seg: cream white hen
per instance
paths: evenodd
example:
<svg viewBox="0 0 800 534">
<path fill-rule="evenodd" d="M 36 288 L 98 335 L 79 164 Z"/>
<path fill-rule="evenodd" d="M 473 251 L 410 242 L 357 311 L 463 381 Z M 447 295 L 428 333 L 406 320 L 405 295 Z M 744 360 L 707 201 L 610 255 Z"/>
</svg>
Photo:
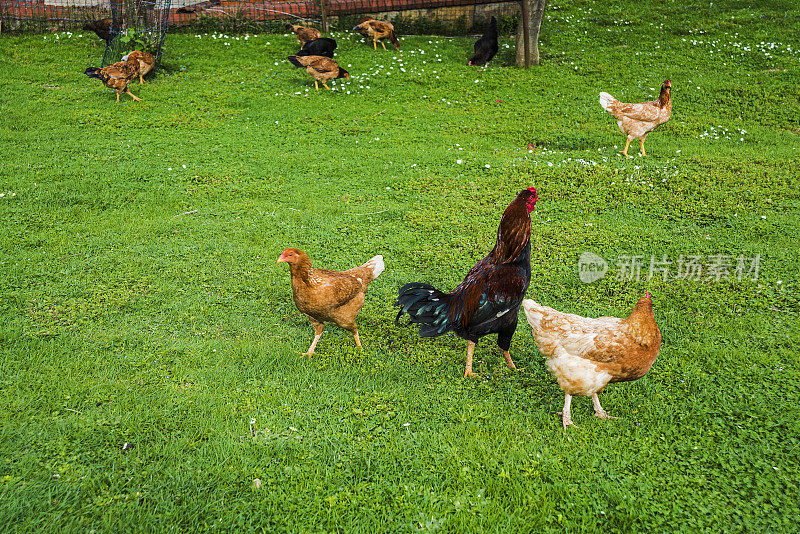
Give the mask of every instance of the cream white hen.
<svg viewBox="0 0 800 534">
<path fill-rule="evenodd" d="M 627 319 L 612 317 L 589 318 L 561 312 L 528 299 L 522 301 L 522 305 L 539 350 L 547 359 L 548 369 L 556 378 L 565 395 L 562 421 L 564 428 L 573 424 L 571 417 L 571 400 L 573 395 L 584 395 L 592 397 L 596 416 L 605 419 L 610 417 L 600 404 L 598 395 L 609 383 L 635 380 L 645 375 L 656 360 L 661 346 L 661 334 L 654 317 L 651 297 L 647 292 L 638 302 Z"/>
</svg>

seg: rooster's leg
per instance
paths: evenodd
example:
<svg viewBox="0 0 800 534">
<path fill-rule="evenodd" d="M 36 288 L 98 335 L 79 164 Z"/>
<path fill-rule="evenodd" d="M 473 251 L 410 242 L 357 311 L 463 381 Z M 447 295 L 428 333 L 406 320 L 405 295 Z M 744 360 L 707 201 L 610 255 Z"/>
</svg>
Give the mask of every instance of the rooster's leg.
<svg viewBox="0 0 800 534">
<path fill-rule="evenodd" d="M 509 351 L 504 350 L 503 353 L 505 359 L 508 367 L 515 370 L 517 369 L 513 362 Z"/>
<path fill-rule="evenodd" d="M 592 399 L 594 407 L 595 412 L 595 416 L 604 419 L 619 419 L 616 417 L 610 416 L 602 407 L 599 400 L 597 393 L 592 394 Z"/>
<path fill-rule="evenodd" d="M 132 94 L 126 87 L 125 92 L 129 95 L 136 101 L 141 101 L 141 99 Z M 118 92 L 118 96 L 119 98 L 119 94 Z"/>
<path fill-rule="evenodd" d="M 307 352 L 301 355 L 301 357 L 304 356 L 312 357 L 314 353 L 315 348 L 323 332 L 324 328 L 324 324 L 320 323 L 312 322 L 312 326 L 314 327 L 315 331 L 315 335 L 314 339 Z"/>
<path fill-rule="evenodd" d="M 628 150 L 631 139 L 632 138 L 628 137 L 626 143 L 624 151 L 622 153 L 625 157 L 629 157 L 627 151 L 628 153 Z"/>
<path fill-rule="evenodd" d="M 641 154 L 643 157 L 647 157 L 644 147 L 644 139 L 640 139 L 641 150 Z"/>
<path fill-rule="evenodd" d="M 467 352 L 466 366 L 465 373 L 464 377 L 474 377 L 478 375 L 472 371 L 473 354 L 475 346 L 475 343 L 471 341 L 468 341 Z"/>
<path fill-rule="evenodd" d="M 572 422 L 571 415 L 571 404 L 572 396 L 568 394 L 565 394 L 565 400 L 564 404 L 563 411 L 559 413 L 562 417 L 563 428 L 566 429 L 567 426 L 577 426 Z"/>
</svg>

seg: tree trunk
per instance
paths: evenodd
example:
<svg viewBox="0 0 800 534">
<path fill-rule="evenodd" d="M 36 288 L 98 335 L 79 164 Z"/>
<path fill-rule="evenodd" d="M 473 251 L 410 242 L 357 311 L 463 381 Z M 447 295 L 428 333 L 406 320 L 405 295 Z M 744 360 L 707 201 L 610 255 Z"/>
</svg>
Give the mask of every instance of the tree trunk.
<svg viewBox="0 0 800 534">
<path fill-rule="evenodd" d="M 524 2 L 528 2 L 530 15 L 529 41 L 530 57 L 531 64 L 539 65 L 540 61 L 538 42 L 539 35 L 547 2 L 547 0 L 521 0 Z M 525 47 L 523 25 L 522 19 L 520 19 L 517 32 L 516 41 L 516 66 L 525 66 Z"/>
</svg>

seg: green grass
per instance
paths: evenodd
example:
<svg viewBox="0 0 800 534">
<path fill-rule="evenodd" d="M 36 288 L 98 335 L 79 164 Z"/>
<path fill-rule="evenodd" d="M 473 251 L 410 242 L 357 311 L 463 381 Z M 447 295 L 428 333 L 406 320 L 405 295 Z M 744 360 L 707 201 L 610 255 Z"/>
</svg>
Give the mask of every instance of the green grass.
<svg viewBox="0 0 800 534">
<path fill-rule="evenodd" d="M 488 70 L 469 68 L 472 39 L 408 36 L 401 40 L 402 53 L 373 51 L 358 37 L 338 34 L 338 57 L 353 78 L 317 94 L 309 77 L 283 59 L 297 48 L 290 35 L 168 35 L 163 69 L 123 101 L 81 72 L 103 55 L 94 35 L 0 35 L 0 193 L 0 524 L 10 531 L 251 530 L 286 532 L 794 531 L 800 518 L 800 366 L 798 359 L 800 296 L 800 122 L 800 11 L 794 2 L 669 2 L 635 5 L 617 2 L 560 2 L 549 6 L 542 37 L 543 65 L 528 71 L 500 65 L 513 60 L 512 38 Z M 625 315 L 646 288 L 651 291 L 664 340 L 659 358 L 644 379 L 610 386 L 601 398 L 618 421 L 596 421 L 586 398 L 573 402 L 573 418 L 580 428 L 564 433 L 557 414 L 564 399 L 522 321 L 511 351 L 522 372 L 510 373 L 491 337 L 477 345 L 476 380 L 462 379 L 466 342 L 451 336 L 426 341 L 394 323 L 396 288 L 409 281 L 426 281 L 450 290 L 492 245 L 501 213 L 520 188 L 535 184 L 541 199 L 533 214 L 533 272 L 529 297 L 564 311 L 586 315 Z M 313 361 L 297 359 L 311 341 L 312 329 L 292 304 L 288 270 L 274 260 L 289 245 L 306 250 L 318 266 L 343 270 L 383 253 L 388 270 L 372 284 L 359 319 L 363 353 L 346 332 L 328 326 Z M 761 257 L 758 280 L 617 280 L 614 258 L 629 254 Z M 666 77 L 673 81 L 674 117 L 647 140 L 648 159 L 619 157 L 625 137 L 596 100 L 602 90 L 624 101 L 652 100 Z M 575 266 L 583 250 L 610 260 L 610 275 L 592 284 L 581 284 Z"/>
</svg>

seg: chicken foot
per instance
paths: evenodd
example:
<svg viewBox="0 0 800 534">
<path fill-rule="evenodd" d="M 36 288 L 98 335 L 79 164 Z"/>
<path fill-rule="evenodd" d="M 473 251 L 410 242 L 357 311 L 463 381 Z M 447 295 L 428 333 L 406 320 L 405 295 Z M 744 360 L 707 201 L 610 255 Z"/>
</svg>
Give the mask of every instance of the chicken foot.
<svg viewBox="0 0 800 534">
<path fill-rule="evenodd" d="M 557 411 L 558 415 L 562 415 L 562 424 L 565 431 L 567 426 L 571 426 L 578 427 L 572 422 L 571 415 L 571 404 L 572 396 L 568 394 L 565 394 L 565 399 L 564 406 L 562 412 L 558 412 Z"/>
<path fill-rule="evenodd" d="M 626 141 L 625 149 L 621 152 L 625 157 L 633 157 L 628 155 L 628 150 L 631 140 L 631 139 L 629 136 Z"/>
<path fill-rule="evenodd" d="M 599 400 L 598 393 L 592 394 L 592 399 L 594 407 L 595 412 L 595 416 L 601 419 L 619 419 L 618 417 L 614 417 L 609 415 L 602 407 Z"/>
<path fill-rule="evenodd" d="M 639 139 L 641 147 L 641 154 L 643 157 L 647 157 L 644 147 L 644 139 Z"/>
<path fill-rule="evenodd" d="M 135 101 L 141 101 L 141 99 L 132 94 L 129 90 L 126 87 L 125 92 L 126 93 L 132 97 Z M 119 98 L 121 93 L 121 91 L 117 91 L 116 98 L 117 96 L 116 101 L 119 102 Z"/>
<path fill-rule="evenodd" d="M 307 352 L 302 354 L 301 357 L 306 356 L 310 358 L 313 356 L 315 348 L 323 332 L 324 328 L 324 324 L 320 323 L 311 323 L 315 330 L 315 336 Z"/>
<path fill-rule="evenodd" d="M 475 377 L 480 376 L 472 371 L 473 355 L 475 346 L 475 342 L 468 341 L 467 352 L 466 366 L 465 373 L 464 377 Z M 517 370 L 517 369 L 510 355 L 510 352 L 503 350 L 503 355 L 506 361 L 507 365 L 509 369 Z"/>
</svg>

